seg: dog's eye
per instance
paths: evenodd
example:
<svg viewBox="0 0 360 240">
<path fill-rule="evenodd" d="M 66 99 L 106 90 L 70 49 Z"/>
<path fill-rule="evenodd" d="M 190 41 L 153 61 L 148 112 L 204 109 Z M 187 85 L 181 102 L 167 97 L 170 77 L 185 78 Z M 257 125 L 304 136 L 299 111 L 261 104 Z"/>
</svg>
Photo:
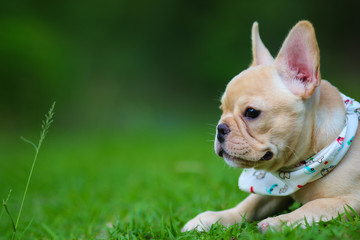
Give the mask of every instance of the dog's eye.
<svg viewBox="0 0 360 240">
<path fill-rule="evenodd" d="M 253 109 L 254 108 L 247 108 L 244 115 L 246 117 L 255 119 L 256 118 L 260 115 L 261 111 Z"/>
</svg>

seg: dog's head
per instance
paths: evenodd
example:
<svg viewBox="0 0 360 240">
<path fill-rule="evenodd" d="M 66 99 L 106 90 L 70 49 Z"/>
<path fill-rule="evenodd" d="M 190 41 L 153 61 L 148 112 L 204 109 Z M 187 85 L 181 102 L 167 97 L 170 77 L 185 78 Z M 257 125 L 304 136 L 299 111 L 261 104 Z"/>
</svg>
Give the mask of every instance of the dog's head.
<svg viewBox="0 0 360 240">
<path fill-rule="evenodd" d="M 251 167 L 273 171 L 289 164 L 289 160 L 295 146 L 300 140 L 304 141 L 303 137 L 312 135 L 303 133 L 312 129 L 312 122 L 308 120 L 318 96 L 316 88 L 320 84 L 319 57 L 319 51 L 313 27 L 308 21 L 300 21 L 291 31 L 283 44 L 278 56 L 274 59 L 261 41 L 258 31 L 258 25 L 255 21 L 252 31 L 253 62 L 250 67 L 233 78 L 227 86 L 222 98 L 220 107 L 223 112 L 217 128 L 217 133 L 215 141 L 215 150 L 218 155 L 224 158 L 229 165 L 236 167 L 247 168 Z M 310 139 L 304 142 L 304 146 L 310 145 Z"/>
</svg>

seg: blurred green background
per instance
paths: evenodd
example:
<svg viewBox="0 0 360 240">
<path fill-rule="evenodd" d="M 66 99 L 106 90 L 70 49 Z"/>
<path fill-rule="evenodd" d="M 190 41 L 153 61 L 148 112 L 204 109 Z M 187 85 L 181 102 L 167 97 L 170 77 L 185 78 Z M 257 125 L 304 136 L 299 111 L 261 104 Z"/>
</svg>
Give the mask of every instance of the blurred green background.
<svg viewBox="0 0 360 240">
<path fill-rule="evenodd" d="M 150 121 L 175 126 L 185 119 L 192 121 L 208 114 L 217 114 L 218 99 L 228 81 L 251 63 L 250 31 L 253 22 L 258 20 L 262 39 L 271 52 L 275 56 L 290 28 L 299 20 L 308 19 L 314 24 L 321 51 L 321 68 L 323 76 L 342 89 L 347 89 L 353 79 L 358 79 L 360 74 L 359 66 L 360 38 L 358 8 L 349 2 L 325 1 L 169 1 L 162 0 L 151 1 L 21 1 L 0 1 L 0 68 L 1 76 L 0 99 L 1 121 L 3 129 L 33 126 L 52 101 L 57 100 L 57 128 L 125 128 L 129 125 L 146 124 Z M 348 94 L 356 95 L 357 89 L 351 87 Z M 215 118 L 209 118 L 207 122 L 213 122 Z"/>
<path fill-rule="evenodd" d="M 71 192 L 76 201 L 76 190 L 85 189 L 90 200 L 97 197 L 91 195 L 91 186 L 96 185 L 103 195 L 98 205 L 105 204 L 111 197 L 115 198 L 110 206 L 116 206 L 116 197 L 130 194 L 123 189 L 130 189 L 140 171 L 143 180 L 139 180 L 138 192 L 145 191 L 141 186 L 150 172 L 166 171 L 176 163 L 189 160 L 185 168 L 191 172 L 194 167 L 193 161 L 202 163 L 197 168 L 221 169 L 221 174 L 231 173 L 234 178 L 230 184 L 236 189 L 236 171 L 230 170 L 212 152 L 212 141 L 215 131 L 215 126 L 220 114 L 218 107 L 221 94 L 230 79 L 248 66 L 251 61 L 251 49 L 250 34 L 252 23 L 258 20 L 262 40 L 275 57 L 289 29 L 299 20 L 306 19 L 314 23 L 321 52 L 321 75 L 350 96 L 360 99 L 360 70 L 359 66 L 360 36 L 358 8 L 349 1 L 197 1 L 180 0 L 134 1 L 23 1 L 0 1 L 0 118 L 1 138 L 0 171 L 1 197 L 6 198 L 9 188 L 13 188 L 12 202 L 8 205 L 16 213 L 31 162 L 32 150 L 18 139 L 20 135 L 36 139 L 42 117 L 53 101 L 57 101 L 55 120 L 39 161 L 29 201 L 40 207 L 33 209 L 29 202 L 27 222 L 45 206 L 50 192 L 57 197 L 47 209 L 56 212 L 55 207 L 62 204 L 57 194 Z M 100 221 L 110 221 L 122 215 L 109 207 L 106 215 L 96 211 L 83 219 L 104 218 Z M 53 215 L 43 214 L 36 218 L 51 219 Z M 202 187 L 205 182 L 199 182 L 194 188 Z M 117 211 L 126 211 L 119 204 Z M 48 226 L 59 227 L 54 221 Z M 194 180 L 180 174 L 187 181 Z M 83 205 L 82 200 L 78 199 L 78 204 Z M 180 219 L 180 225 L 187 219 Z M 4 230 L 9 226 L 1 224 Z"/>
</svg>

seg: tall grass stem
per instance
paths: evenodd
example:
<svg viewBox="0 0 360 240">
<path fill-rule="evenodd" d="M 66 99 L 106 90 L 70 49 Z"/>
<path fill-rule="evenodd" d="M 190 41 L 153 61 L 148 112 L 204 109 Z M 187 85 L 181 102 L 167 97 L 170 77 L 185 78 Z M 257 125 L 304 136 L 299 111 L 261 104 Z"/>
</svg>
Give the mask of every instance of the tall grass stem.
<svg viewBox="0 0 360 240">
<path fill-rule="evenodd" d="M 15 233 L 18 226 L 20 220 L 23 207 L 26 197 L 28 189 L 32 176 L 35 164 L 36 164 L 37 159 L 39 151 L 43 141 L 45 138 L 47 134 L 48 130 L 52 123 L 54 114 L 55 102 L 54 102 L 50 108 L 47 114 L 45 114 L 45 119 L 42 123 L 42 129 L 40 133 L 40 138 L 37 146 L 31 141 L 23 137 L 21 137 L 22 140 L 34 146 L 35 150 L 35 154 L 30 172 L 27 181 L 25 189 L 20 207 L 15 226 Z"/>
<path fill-rule="evenodd" d="M 6 205 L 11 195 L 12 189 L 11 190 L 10 188 L 9 193 L 5 201 L 5 203 Z M 0 214 L 0 220 L 5 210 L 5 205 Z M 3 202 L 4 204 L 4 199 Z"/>
</svg>

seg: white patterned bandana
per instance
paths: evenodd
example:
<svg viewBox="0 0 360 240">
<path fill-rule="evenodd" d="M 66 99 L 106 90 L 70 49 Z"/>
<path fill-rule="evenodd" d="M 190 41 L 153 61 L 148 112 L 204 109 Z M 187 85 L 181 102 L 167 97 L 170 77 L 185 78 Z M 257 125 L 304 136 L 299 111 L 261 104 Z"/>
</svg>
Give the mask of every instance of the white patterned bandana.
<svg viewBox="0 0 360 240">
<path fill-rule="evenodd" d="M 342 159 L 348 150 L 356 133 L 360 117 L 360 103 L 342 94 L 341 93 L 346 109 L 346 118 L 345 127 L 337 138 L 332 143 L 310 158 L 301 162 L 289 169 L 281 169 L 275 172 L 269 172 L 262 170 L 256 170 L 252 168 L 248 169 L 244 169 L 239 178 L 239 187 L 241 190 L 262 195 L 285 196 L 292 194 L 308 183 L 317 180 L 331 171 Z"/>
</svg>

